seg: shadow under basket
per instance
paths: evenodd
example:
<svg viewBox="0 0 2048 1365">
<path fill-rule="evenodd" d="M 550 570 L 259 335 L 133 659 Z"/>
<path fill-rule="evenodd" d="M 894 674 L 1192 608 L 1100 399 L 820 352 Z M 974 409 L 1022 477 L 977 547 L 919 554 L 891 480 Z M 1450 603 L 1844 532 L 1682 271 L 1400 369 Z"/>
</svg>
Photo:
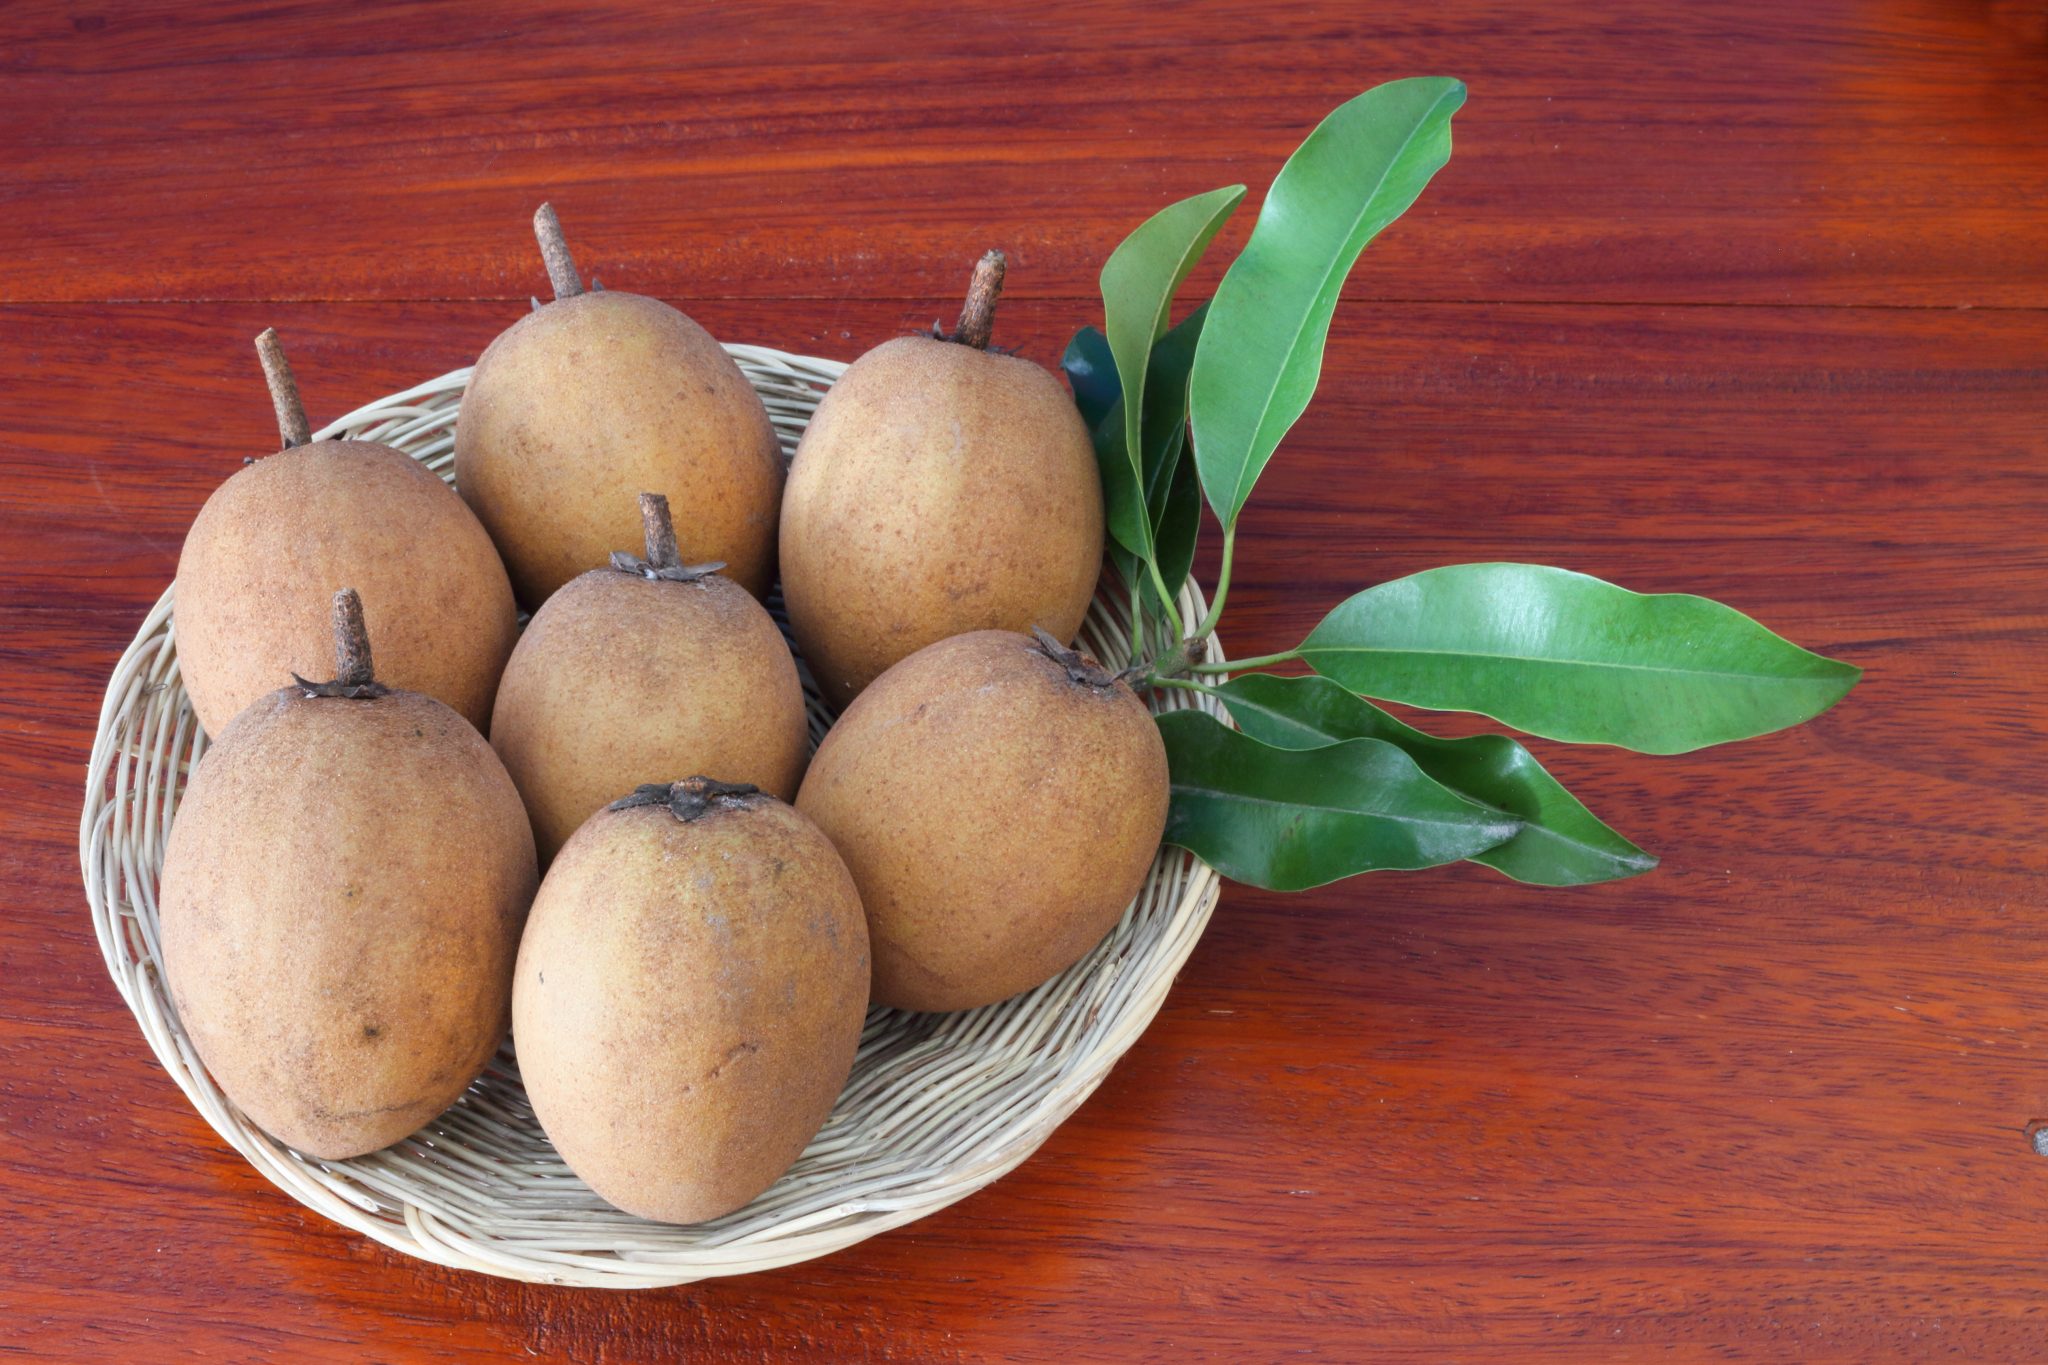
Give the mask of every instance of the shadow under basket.
<svg viewBox="0 0 2048 1365">
<path fill-rule="evenodd" d="M 407 1139 L 371 1155 L 331 1163 L 300 1156 L 252 1125 L 207 1075 L 177 1017 L 160 971 L 157 893 L 165 843 L 186 778 L 208 743 L 187 701 L 176 658 L 173 590 L 165 590 L 117 665 L 107 687 L 90 765 L 81 828 L 81 863 L 95 929 L 111 976 L 162 1064 L 209 1123 L 268 1179 L 312 1210 L 395 1249 L 437 1264 L 527 1281 L 609 1288 L 657 1287 L 772 1268 L 825 1255 L 943 1208 L 1015 1169 L 1091 1093 L 1155 1015 L 1217 904 L 1218 875 L 1187 852 L 1162 848 L 1142 889 L 1112 932 L 1074 967 L 1036 990 L 995 1005 L 947 1016 L 871 1010 L 851 1076 L 830 1118 L 792 1169 L 741 1211 L 692 1227 L 652 1223 L 610 1208 L 568 1170 L 533 1117 L 510 1042 L 454 1106 Z M 385 442 L 451 479 L 455 420 L 470 371 L 465 368 L 366 406 L 315 434 Z M 763 397 L 787 458 L 843 363 L 736 345 L 726 347 Z M 1102 593 L 1081 630 L 1081 645 L 1113 668 L 1132 659 L 1128 609 Z M 814 746 L 830 721 L 800 658 Z M 1220 709 L 1211 698 L 1162 689 L 1154 707 Z M 1179 595 L 1182 619 L 1200 619 L 1207 603 L 1191 581 Z"/>
</svg>

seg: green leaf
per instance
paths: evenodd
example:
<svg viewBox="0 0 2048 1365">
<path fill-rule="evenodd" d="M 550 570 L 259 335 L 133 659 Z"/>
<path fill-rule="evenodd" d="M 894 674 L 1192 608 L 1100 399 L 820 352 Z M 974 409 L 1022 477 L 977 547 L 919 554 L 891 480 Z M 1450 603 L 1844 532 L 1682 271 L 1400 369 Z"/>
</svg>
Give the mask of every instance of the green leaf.
<svg viewBox="0 0 2048 1365">
<path fill-rule="evenodd" d="M 1466 98 L 1463 83 L 1445 78 L 1416 78 L 1385 83 L 1342 105 L 1317 127 L 1283 166 L 1268 195 L 1248 244 L 1223 278 L 1213 301 L 1212 321 L 1194 368 L 1191 395 L 1195 449 L 1203 488 L 1221 524 L 1232 528 L 1255 483 L 1283 437 L 1305 409 L 1319 381 L 1327 330 L 1346 276 L 1365 245 L 1411 205 L 1451 153 L 1450 119 Z"/>
<path fill-rule="evenodd" d="M 1125 401 L 1120 395 L 1102 420 L 1090 433 L 1103 489 L 1106 525 L 1113 545 L 1127 550 L 1137 560 L 1151 559 L 1153 552 L 1150 518 L 1144 503 L 1144 490 L 1139 462 L 1132 458 L 1125 444 Z"/>
<path fill-rule="evenodd" d="M 1106 520 L 1110 533 L 1110 554 L 1127 583 L 1137 584 L 1145 577 L 1140 556 L 1150 556 L 1150 518 L 1140 518 L 1144 488 L 1124 445 L 1124 407 L 1117 365 L 1103 332 L 1090 326 L 1077 332 L 1062 357 L 1062 368 L 1068 373 L 1077 406 L 1090 433 L 1104 495 Z"/>
<path fill-rule="evenodd" d="M 1254 673 L 1235 678 L 1217 688 L 1244 733 L 1279 748 L 1306 749 L 1361 738 L 1380 739 L 1403 748 L 1427 776 L 1472 801 L 1523 823 L 1513 838 L 1471 858 L 1521 882 L 1562 887 L 1622 879 L 1652 870 L 1658 861 L 1594 817 L 1518 741 L 1497 734 L 1449 740 L 1417 730 L 1324 677 L 1283 677 Z"/>
<path fill-rule="evenodd" d="M 1797 647 L 1729 607 L 1692 595 L 1640 595 L 1583 574 L 1540 566 L 1492 563 L 1453 566 L 1423 572 L 1360 592 L 1333 610 L 1306 638 L 1299 653 L 1313 668 L 1359 694 L 1436 709 L 1480 712 L 1530 733 L 1568 742 L 1607 743 L 1651 753 L 1676 753 L 1783 729 L 1824 712 L 1852 688 L 1861 671 Z"/>
<path fill-rule="evenodd" d="M 1155 552 L 1169 595 L 1178 592 L 1192 566 L 1200 524 L 1200 496 L 1192 463 L 1184 458 L 1188 374 L 1208 307 L 1205 301 L 1156 343 L 1149 365 L 1143 431 L 1142 481 Z M 1061 361 L 1074 390 L 1076 404 L 1092 434 L 1107 498 L 1121 481 L 1126 492 L 1123 409 L 1118 371 L 1102 331 L 1085 327 L 1071 340 Z M 1109 553 L 1128 584 L 1150 580 L 1139 557 L 1113 538 Z"/>
<path fill-rule="evenodd" d="M 1182 459 L 1175 469 L 1155 526 L 1155 554 L 1165 591 L 1171 596 L 1178 596 L 1192 568 L 1199 538 L 1202 502 L 1193 462 Z"/>
<path fill-rule="evenodd" d="M 1192 460 L 1185 457 L 1189 375 L 1210 305 L 1205 301 L 1161 338 L 1153 349 L 1146 385 L 1143 427 L 1144 450 L 1143 473 L 1156 557 L 1167 593 L 1177 595 L 1192 566 L 1200 527 L 1201 500 Z"/>
<path fill-rule="evenodd" d="M 1098 328 L 1086 327 L 1078 331 L 1068 345 L 1062 359 L 1062 368 L 1068 375 L 1077 406 L 1087 427 L 1092 431 L 1101 424 L 1122 393 L 1115 362 L 1104 335 Z"/>
<path fill-rule="evenodd" d="M 1273 747 L 1227 727 L 1206 712 L 1182 709 L 1156 717 L 1169 757 L 1172 798 L 1164 841 L 1190 850 L 1224 875 L 1267 890 L 1302 890 L 1371 870 L 1419 868 L 1467 859 L 1514 836 L 1520 823 L 1469 801 L 1430 779 L 1400 747 L 1369 737 L 1302 751 Z"/>
<path fill-rule="evenodd" d="M 1238 184 L 1182 200 L 1158 212 L 1128 235 L 1106 261 L 1099 279 L 1105 314 L 1105 333 L 1126 394 L 1148 395 L 1146 378 L 1154 347 L 1166 333 L 1171 305 L 1178 288 L 1247 191 Z M 1125 408 L 1122 447 L 1129 461 L 1129 489 L 1120 497 L 1106 484 L 1109 505 L 1127 513 L 1121 528 L 1112 510 L 1111 525 L 1119 541 L 1135 553 L 1150 556 L 1150 523 L 1140 525 L 1132 515 L 1143 499 L 1129 494 L 1144 483 L 1140 457 L 1146 446 L 1141 433 L 1144 401 Z"/>
</svg>

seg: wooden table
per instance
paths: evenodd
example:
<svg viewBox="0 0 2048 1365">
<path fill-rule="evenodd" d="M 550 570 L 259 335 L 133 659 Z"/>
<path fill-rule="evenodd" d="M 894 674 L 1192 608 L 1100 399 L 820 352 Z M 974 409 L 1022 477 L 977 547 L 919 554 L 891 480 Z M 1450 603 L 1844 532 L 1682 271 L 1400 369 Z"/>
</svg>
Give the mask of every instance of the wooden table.
<svg viewBox="0 0 2048 1365">
<path fill-rule="evenodd" d="M 774 6 L 324 6 L 188 1 L 0 10 L 0 1014 L 0 1350 L 59 1360 L 1081 1360 L 1688 1357 L 2021 1359 L 2048 1344 L 2048 1168 L 2032 1133 L 2048 1109 L 2042 1030 L 2048 705 L 2048 16 L 2027 0 L 1168 5 Z M 598 276 L 679 303 L 720 336 L 843 358 L 947 311 L 983 246 L 1012 252 L 999 338 L 1046 364 L 1098 309 L 1094 272 L 1126 230 L 1168 200 L 1242 178 L 1258 192 L 1321 113 L 1380 78 L 1436 71 L 1470 81 L 1451 166 L 1366 258 L 1336 319 L 1322 396 L 1281 452 L 1248 517 L 1226 636 L 1245 655 L 1288 647 L 1342 593 L 1428 565 L 1493 557 L 1564 564 L 1647 590 L 1702 590 L 1869 672 L 1849 702 L 1803 731 L 1678 759 L 1540 748 L 1589 803 L 1666 859 L 1650 878 L 1572 893 L 1525 889 L 1477 869 L 1375 877 L 1292 898 L 1232 888 L 1158 1021 L 1092 1100 L 1017 1174 L 946 1212 L 826 1261 L 692 1289 L 619 1295 L 521 1286 L 409 1263 L 298 1208 L 223 1146 L 161 1074 L 99 964 L 73 854 L 83 768 L 106 671 L 173 570 L 183 530 L 210 489 L 273 438 L 249 339 L 273 323 L 289 343 L 316 421 L 468 361 L 543 285 L 527 216 L 551 196 Z"/>
</svg>

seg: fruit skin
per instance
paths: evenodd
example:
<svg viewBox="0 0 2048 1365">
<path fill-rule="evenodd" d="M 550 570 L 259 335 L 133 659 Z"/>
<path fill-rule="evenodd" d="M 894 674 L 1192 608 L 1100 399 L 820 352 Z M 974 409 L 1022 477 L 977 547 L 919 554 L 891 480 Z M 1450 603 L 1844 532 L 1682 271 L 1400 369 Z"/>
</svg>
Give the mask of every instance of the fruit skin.
<svg viewBox="0 0 2048 1365">
<path fill-rule="evenodd" d="M 849 1074 L 864 1022 L 869 974 L 866 927 L 853 881 L 825 836 L 795 810 L 763 794 L 723 803 L 687 823 L 662 805 L 604 810 L 587 822 L 561 851 L 542 886 L 521 947 L 514 993 L 514 1037 L 527 1090 L 541 1124 L 570 1167 L 608 1202 L 643 1217 L 681 1223 L 703 1221 L 741 1207 L 781 1177 L 826 1120 Z"/>
<path fill-rule="evenodd" d="M 1036 624 L 1066 642 L 1080 628 L 1101 572 L 1105 511 L 1090 437 L 1065 388 L 1046 370 L 1028 361 L 930 337 L 903 337 L 885 343 L 855 361 L 822 401 L 798 446 L 782 508 L 781 549 L 784 594 L 792 630 L 828 704 L 840 709 L 889 666 L 939 639 L 989 627 L 1024 632 Z"/>
<path fill-rule="evenodd" d="M 544 865 L 585 820 L 650 772 L 716 772 L 793 800 L 809 749 L 804 697 L 792 655 L 772 617 L 748 592 L 719 575 L 678 583 L 603 568 L 581 575 L 554 594 L 533 617 L 506 667 L 491 722 L 490 739 L 526 802 Z"/>
<path fill-rule="evenodd" d="M 481 1071 L 505 1033 L 515 949 L 537 879 L 532 841 L 517 792 L 483 738 L 453 710 L 421 694 L 394 691 L 373 700 L 310 699 L 291 687 L 263 697 L 229 724 L 201 761 L 175 814 L 160 882 L 161 945 L 171 996 L 203 1062 L 230 1099 L 271 1135 L 306 1155 L 333 1160 L 374 1151 L 406 1136 L 445 1110 Z"/>
<path fill-rule="evenodd" d="M 384 678 L 393 687 L 427 693 L 454 708 L 480 730 L 487 724 L 498 678 L 517 638 L 517 613 L 506 571 L 481 524 L 460 498 L 436 476 L 399 451 L 371 442 L 321 441 L 281 451 L 240 469 L 211 496 L 186 534 L 175 588 L 176 634 L 181 674 L 196 714 L 208 733 L 218 737 L 238 712 L 268 693 L 288 674 L 323 678 L 333 655 L 326 606 L 335 584 L 352 583 L 361 594 Z"/>
<path fill-rule="evenodd" d="M 796 803 L 834 842 L 853 874 L 869 919 L 876 1004 L 916 1010 L 956 1010 L 992 1003 L 1036 986 L 1073 964 L 1111 929 L 1145 880 L 1164 830 L 1169 794 L 1165 749 L 1145 704 L 1120 680 L 1101 687 L 1077 681 L 1030 638 L 990 630 L 955 637 L 923 649 L 878 678 L 839 719 L 813 758 Z"/>
<path fill-rule="evenodd" d="M 455 442 L 456 484 L 503 554 L 520 600 L 530 609 L 616 548 L 640 541 L 634 494 L 643 489 L 665 490 L 677 506 L 679 542 L 690 561 L 722 560 L 732 578 L 760 598 L 772 585 L 778 508 L 784 477 L 782 457 L 764 405 L 734 361 L 699 325 L 664 302 L 607 290 L 559 299 L 526 316 L 493 341 L 478 362 L 460 407 Z"/>
</svg>

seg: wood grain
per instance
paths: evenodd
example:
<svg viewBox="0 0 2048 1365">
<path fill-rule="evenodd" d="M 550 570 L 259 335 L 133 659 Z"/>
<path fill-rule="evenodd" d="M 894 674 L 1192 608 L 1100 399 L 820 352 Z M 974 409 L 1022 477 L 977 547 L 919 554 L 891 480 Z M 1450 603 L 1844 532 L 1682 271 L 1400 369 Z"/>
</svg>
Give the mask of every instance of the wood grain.
<svg viewBox="0 0 2048 1365">
<path fill-rule="evenodd" d="M 2040 770 L 2048 726 L 2048 177 L 2048 25 L 2014 3 L 1526 7 L 1462 0 L 1406 15 L 1335 5 L 897 11 L 537 7 L 23 6 L 0 12 L 0 680 L 0 1219 L 0 1351 L 57 1360 L 699 1360 L 2020 1359 L 2048 1345 L 2048 1169 L 2028 1136 L 2048 1110 L 2037 1001 L 2048 961 Z M 99 964 L 74 863 L 81 779 L 106 671 L 173 570 L 184 528 L 213 485 L 274 437 L 249 340 L 266 324 L 283 332 L 315 421 L 470 360 L 540 283 L 523 221 L 550 193 L 601 277 L 667 294 L 721 336 L 845 358 L 945 311 L 985 240 L 1022 252 L 998 338 L 1047 364 L 1085 320 L 1100 255 L 1158 202 L 1235 178 L 1260 186 L 1309 120 L 1372 78 L 1453 69 L 1474 84 L 1451 169 L 1371 254 L 1336 322 L 1324 387 L 1248 511 L 1226 636 L 1241 654 L 1286 647 L 1344 592 L 1432 564 L 1495 557 L 1561 563 L 1647 590 L 1703 590 L 1870 672 L 1847 703 L 1806 730 L 1671 760 L 1542 745 L 1542 757 L 1598 811 L 1666 860 L 1650 878 L 1568 893 L 1524 889 L 1477 869 L 1383 875 L 1292 898 L 1232 888 L 1158 1021 L 1085 1107 L 1017 1174 L 950 1210 L 824 1262 L 689 1289 L 630 1295 L 522 1287 L 409 1263 L 301 1211 L 220 1144 L 157 1068 Z"/>
<path fill-rule="evenodd" d="M 0 127 L 8 128 L 8 215 L 0 218 L 0 298 L 525 298 L 540 278 L 527 222 L 539 198 L 555 200 L 587 271 L 643 293 L 825 299 L 952 294 L 985 245 L 1011 251 L 1013 293 L 1090 297 L 1101 260 L 1128 229 L 1165 202 L 1237 180 L 1262 188 L 1309 127 L 1340 100 L 1392 75 L 1443 72 L 1471 83 L 1452 163 L 1408 221 L 1374 250 L 1354 287 L 1359 297 L 2040 306 L 2048 302 L 2048 242 L 2035 214 L 2048 193 L 2048 42 L 2010 0 L 1823 0 L 1805 5 L 1461 2 L 1413 8 L 1269 4 L 876 6 L 607 4 L 566 8 L 522 0 L 477 6 L 147 2 L 91 9 L 12 6 L 0 55 Z"/>
</svg>

